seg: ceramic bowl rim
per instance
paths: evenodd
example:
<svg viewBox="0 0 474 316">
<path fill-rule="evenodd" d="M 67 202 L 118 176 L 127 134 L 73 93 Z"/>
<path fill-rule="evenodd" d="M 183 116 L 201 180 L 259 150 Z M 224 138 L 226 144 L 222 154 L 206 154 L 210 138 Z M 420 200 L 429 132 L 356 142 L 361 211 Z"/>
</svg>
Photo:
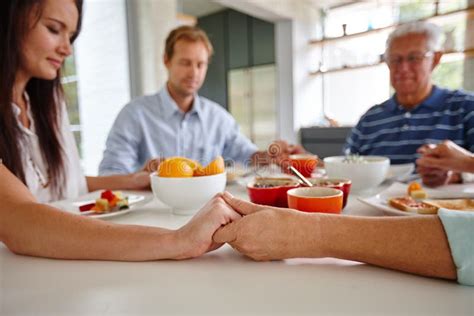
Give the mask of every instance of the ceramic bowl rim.
<svg viewBox="0 0 474 316">
<path fill-rule="evenodd" d="M 224 172 L 212 175 L 199 176 L 185 177 L 163 177 L 159 176 L 156 172 L 151 173 L 150 175 L 150 179 L 156 178 L 161 179 L 180 179 L 186 181 L 192 181 L 187 179 L 208 179 L 214 177 L 223 176 L 221 175 L 226 175 L 227 173 L 225 170 Z"/>
<path fill-rule="evenodd" d="M 326 187 L 298 187 L 300 188 L 289 189 L 291 190 L 287 191 L 287 195 L 290 196 L 297 198 L 304 199 L 326 199 L 338 197 L 343 197 L 343 191 L 338 189 Z M 315 190 L 318 191 L 334 192 L 333 193 L 328 195 L 322 196 L 305 196 L 299 195 L 294 192 L 298 190 L 303 191 Z"/>
</svg>

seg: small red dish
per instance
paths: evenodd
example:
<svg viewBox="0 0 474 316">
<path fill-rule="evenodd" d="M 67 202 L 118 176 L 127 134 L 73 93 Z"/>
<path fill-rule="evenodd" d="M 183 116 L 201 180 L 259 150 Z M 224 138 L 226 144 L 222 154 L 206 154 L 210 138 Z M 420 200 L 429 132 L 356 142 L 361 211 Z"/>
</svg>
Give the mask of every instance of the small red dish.
<svg viewBox="0 0 474 316">
<path fill-rule="evenodd" d="M 329 178 L 323 179 L 325 178 L 309 178 L 308 180 L 315 186 L 319 186 L 333 188 L 341 190 L 343 193 L 343 208 L 346 206 L 347 202 L 350 192 L 352 183 L 350 179 Z"/>
<path fill-rule="evenodd" d="M 247 185 L 247 189 L 249 197 L 252 202 L 257 204 L 273 206 L 280 207 L 288 207 L 287 191 L 291 189 L 299 187 L 299 183 L 295 179 L 289 178 L 267 178 L 259 177 Z"/>
<path fill-rule="evenodd" d="M 289 163 L 305 177 L 311 177 L 312 174 L 316 167 L 318 162 L 318 158 L 316 155 L 308 154 L 297 154 L 293 155 L 289 155 Z"/>
</svg>

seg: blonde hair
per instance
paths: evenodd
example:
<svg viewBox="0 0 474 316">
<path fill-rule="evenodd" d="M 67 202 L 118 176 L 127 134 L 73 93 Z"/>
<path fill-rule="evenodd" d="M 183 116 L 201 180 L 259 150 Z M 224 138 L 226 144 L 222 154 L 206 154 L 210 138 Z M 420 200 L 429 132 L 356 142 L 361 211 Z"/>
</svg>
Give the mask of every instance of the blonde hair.
<svg viewBox="0 0 474 316">
<path fill-rule="evenodd" d="M 179 40 L 183 40 L 192 42 L 196 42 L 201 41 L 205 46 L 209 54 L 209 59 L 213 54 L 213 47 L 206 33 L 201 29 L 195 26 L 181 26 L 171 31 L 168 36 L 165 43 L 165 54 L 168 59 L 172 58 L 174 54 L 174 46 Z"/>
</svg>

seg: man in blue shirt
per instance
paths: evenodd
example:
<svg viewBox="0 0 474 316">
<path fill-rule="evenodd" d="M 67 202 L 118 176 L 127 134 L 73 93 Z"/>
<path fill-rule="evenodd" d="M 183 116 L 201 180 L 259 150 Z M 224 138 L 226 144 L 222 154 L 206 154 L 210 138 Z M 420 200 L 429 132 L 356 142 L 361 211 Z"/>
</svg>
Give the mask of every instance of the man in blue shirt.
<svg viewBox="0 0 474 316">
<path fill-rule="evenodd" d="M 448 139 L 470 151 L 474 151 L 474 95 L 459 91 L 452 91 L 435 87 L 431 81 L 432 72 L 439 63 L 442 55 L 439 49 L 440 30 L 437 26 L 424 22 L 416 22 L 400 26 L 388 38 L 386 48 L 385 59 L 390 71 L 390 77 L 391 83 L 396 92 L 393 97 L 381 104 L 374 106 L 364 114 L 348 138 L 345 149 L 349 153 L 357 153 L 363 155 L 381 155 L 389 157 L 392 163 L 397 164 L 413 162 L 419 157 L 417 150 L 420 146 L 430 143 L 436 144 L 444 140 Z M 438 184 L 440 175 L 433 170 L 427 170 L 424 175 L 425 184 Z M 451 182 L 459 180 L 458 175 L 454 174 L 445 182 Z"/>
<path fill-rule="evenodd" d="M 219 105 L 197 94 L 198 90 L 204 82 L 210 57 L 213 52 L 212 45 L 204 32 L 197 27 L 183 26 L 172 31 L 166 41 L 164 60 L 169 75 L 167 84 L 157 94 L 136 98 L 124 107 L 118 116 L 108 137 L 103 159 L 98 169 L 101 175 L 129 173 L 150 165 L 150 161 L 159 163 L 160 159 L 172 156 L 182 156 L 196 160 L 205 165 L 221 154 L 226 160 L 231 160 L 245 164 L 268 163 L 270 159 L 268 152 L 260 152 L 252 142 L 239 132 L 239 126 L 231 115 Z M 278 160 L 289 154 L 301 152 L 301 147 L 288 145 L 281 141 L 275 143 L 279 147 L 278 155 L 271 157 Z"/>
</svg>

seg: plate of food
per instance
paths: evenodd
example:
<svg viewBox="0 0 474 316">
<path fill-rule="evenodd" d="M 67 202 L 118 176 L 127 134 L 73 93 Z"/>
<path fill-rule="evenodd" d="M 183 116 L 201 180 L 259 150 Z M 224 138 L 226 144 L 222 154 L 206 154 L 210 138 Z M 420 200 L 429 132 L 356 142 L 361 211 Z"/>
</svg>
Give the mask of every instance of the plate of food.
<svg viewBox="0 0 474 316">
<path fill-rule="evenodd" d="M 124 215 L 130 212 L 138 207 L 146 204 L 152 200 L 153 196 L 148 196 L 132 194 L 125 194 L 120 191 L 105 190 L 92 193 L 92 199 L 95 195 L 97 197 L 94 199 L 75 201 L 60 201 L 52 204 L 52 205 L 79 215 L 94 218 L 107 218 Z"/>
<path fill-rule="evenodd" d="M 359 201 L 382 210 L 385 214 L 390 215 L 402 216 L 407 215 L 413 215 L 436 214 L 440 208 L 444 208 L 453 210 L 474 211 L 474 195 L 468 192 L 440 190 L 432 189 L 426 189 L 416 182 L 406 184 L 395 182 L 389 188 L 374 196 L 367 198 L 359 198 Z"/>
</svg>

